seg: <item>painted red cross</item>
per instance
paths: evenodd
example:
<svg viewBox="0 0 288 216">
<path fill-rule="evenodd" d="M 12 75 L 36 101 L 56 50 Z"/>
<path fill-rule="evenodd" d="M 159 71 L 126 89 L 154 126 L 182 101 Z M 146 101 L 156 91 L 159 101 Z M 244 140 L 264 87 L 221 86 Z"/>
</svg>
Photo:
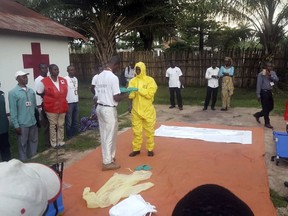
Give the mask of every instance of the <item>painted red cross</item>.
<svg viewBox="0 0 288 216">
<path fill-rule="evenodd" d="M 24 54 L 22 55 L 23 59 L 23 64 L 25 69 L 28 68 L 33 68 L 34 79 L 38 77 L 40 75 L 39 73 L 39 69 L 38 67 L 40 63 L 44 63 L 48 65 L 49 65 L 49 55 L 47 54 L 41 54 L 41 52 L 40 43 L 31 43 L 31 46 L 32 54 Z"/>
</svg>

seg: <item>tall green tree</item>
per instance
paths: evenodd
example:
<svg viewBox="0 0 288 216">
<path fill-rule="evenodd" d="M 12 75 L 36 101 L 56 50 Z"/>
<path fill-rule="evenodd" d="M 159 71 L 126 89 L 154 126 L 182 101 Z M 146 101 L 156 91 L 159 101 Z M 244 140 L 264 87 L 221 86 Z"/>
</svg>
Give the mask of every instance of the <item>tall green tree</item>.
<svg viewBox="0 0 288 216">
<path fill-rule="evenodd" d="M 288 0 L 224 0 L 222 6 L 222 12 L 228 16 L 233 18 L 235 21 L 244 20 L 248 21 L 254 28 L 257 32 L 258 37 L 260 38 L 260 42 L 263 46 L 266 54 L 270 54 L 273 55 L 276 51 L 281 41 L 287 32 L 285 31 L 285 27 L 288 23 Z"/>
<path fill-rule="evenodd" d="M 209 33 L 213 28 L 215 29 L 219 24 L 217 23 L 215 18 L 220 11 L 221 0 L 182 0 L 184 1 L 179 1 L 179 5 L 181 13 L 178 17 L 177 22 L 178 29 L 180 33 L 182 38 L 193 46 L 195 41 L 195 35 L 198 40 L 198 45 L 199 51 L 203 51 L 205 39 L 209 34 Z"/>
<path fill-rule="evenodd" d="M 169 28 L 171 17 L 169 3 L 167 0 L 160 0 L 156 1 L 152 0 L 75 0 L 22 0 L 39 12 L 87 36 L 87 38 L 93 37 L 93 42 L 96 48 L 96 54 L 99 60 L 103 63 L 107 62 L 108 58 L 109 58 L 116 53 L 116 40 L 126 34 L 133 32 L 137 34 L 142 40 L 144 45 L 143 49 L 151 51 L 153 42 L 156 36 L 160 37 L 166 33 L 165 29 Z"/>
</svg>

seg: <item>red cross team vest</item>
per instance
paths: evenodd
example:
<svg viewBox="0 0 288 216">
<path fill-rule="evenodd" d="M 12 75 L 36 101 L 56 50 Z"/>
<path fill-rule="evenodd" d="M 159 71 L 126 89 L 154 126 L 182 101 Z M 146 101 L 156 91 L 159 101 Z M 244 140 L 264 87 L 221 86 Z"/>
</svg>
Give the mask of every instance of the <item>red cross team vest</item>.
<svg viewBox="0 0 288 216">
<path fill-rule="evenodd" d="M 284 120 L 288 121 L 288 100 L 286 103 L 286 108 L 284 114 Z"/>
<path fill-rule="evenodd" d="M 53 83 L 50 77 L 45 77 L 42 81 L 44 85 L 44 95 L 43 100 L 44 108 L 45 112 L 52 113 L 66 113 L 68 110 L 68 104 L 66 100 L 67 93 L 68 89 L 67 86 L 67 82 L 64 78 L 60 77 L 58 77 L 59 85 L 59 91 Z"/>
</svg>

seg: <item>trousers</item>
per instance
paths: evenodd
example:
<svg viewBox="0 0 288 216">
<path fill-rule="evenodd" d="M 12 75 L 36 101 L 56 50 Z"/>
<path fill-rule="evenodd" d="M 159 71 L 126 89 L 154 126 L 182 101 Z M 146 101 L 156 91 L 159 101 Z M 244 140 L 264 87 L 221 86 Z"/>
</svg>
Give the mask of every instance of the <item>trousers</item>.
<svg viewBox="0 0 288 216">
<path fill-rule="evenodd" d="M 171 106 L 175 106 L 175 93 L 176 95 L 176 96 L 178 107 L 181 107 L 179 108 L 183 107 L 182 101 L 181 90 L 180 88 L 174 87 L 173 88 L 169 88 L 170 94 L 170 102 Z"/>
<path fill-rule="evenodd" d="M 102 106 L 98 105 L 96 109 L 97 116 L 99 124 L 100 137 L 101 141 L 101 145 L 103 164 L 108 164 L 112 162 L 113 162 L 113 158 L 115 158 L 116 150 L 116 140 L 118 129 L 117 109 L 114 107 Z"/>
<path fill-rule="evenodd" d="M 218 88 L 219 87 L 213 88 L 212 88 L 208 86 L 207 89 L 206 97 L 205 100 L 204 107 L 207 108 L 209 104 L 211 97 L 212 95 L 212 99 L 211 108 L 214 108 L 217 100 Z"/>
<path fill-rule="evenodd" d="M 62 146 L 65 144 L 64 139 L 64 131 L 65 117 L 66 113 L 59 113 L 61 114 L 55 113 L 50 113 L 46 112 L 49 122 L 50 138 L 50 142 L 52 147 L 56 147 L 58 145 Z"/>
<path fill-rule="evenodd" d="M 272 110 L 273 110 L 274 106 L 274 102 L 273 98 L 272 91 L 266 90 L 261 90 L 260 94 L 262 109 L 260 112 L 255 113 L 255 115 L 257 118 L 264 117 L 265 124 L 270 124 L 270 120 L 269 115 Z"/>
<path fill-rule="evenodd" d="M 18 135 L 18 148 L 19 158 L 21 161 L 25 161 L 30 158 L 37 154 L 38 142 L 38 129 L 37 125 L 34 125 L 30 127 L 20 127 L 21 131 L 21 135 Z"/>
</svg>

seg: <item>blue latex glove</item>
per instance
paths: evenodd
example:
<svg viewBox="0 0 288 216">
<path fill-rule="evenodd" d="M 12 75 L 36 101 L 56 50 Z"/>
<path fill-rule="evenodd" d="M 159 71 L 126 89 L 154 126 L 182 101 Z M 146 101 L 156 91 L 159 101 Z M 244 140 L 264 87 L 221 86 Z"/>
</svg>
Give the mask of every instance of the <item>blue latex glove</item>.
<svg viewBox="0 0 288 216">
<path fill-rule="evenodd" d="M 129 92 L 130 93 L 128 89 L 124 87 L 120 87 L 120 92 L 123 93 Z"/>
<path fill-rule="evenodd" d="M 147 165 L 141 165 L 135 168 L 136 171 L 144 170 L 147 171 L 152 169 L 152 167 Z"/>
<path fill-rule="evenodd" d="M 128 89 L 127 87 L 128 92 L 130 93 L 134 91 L 138 91 L 138 88 L 133 87 L 129 87 Z"/>
<path fill-rule="evenodd" d="M 122 93 L 126 93 L 126 92 L 130 93 L 134 91 L 138 91 L 138 88 L 133 87 L 127 88 L 124 87 L 120 87 L 120 92 Z"/>
</svg>

